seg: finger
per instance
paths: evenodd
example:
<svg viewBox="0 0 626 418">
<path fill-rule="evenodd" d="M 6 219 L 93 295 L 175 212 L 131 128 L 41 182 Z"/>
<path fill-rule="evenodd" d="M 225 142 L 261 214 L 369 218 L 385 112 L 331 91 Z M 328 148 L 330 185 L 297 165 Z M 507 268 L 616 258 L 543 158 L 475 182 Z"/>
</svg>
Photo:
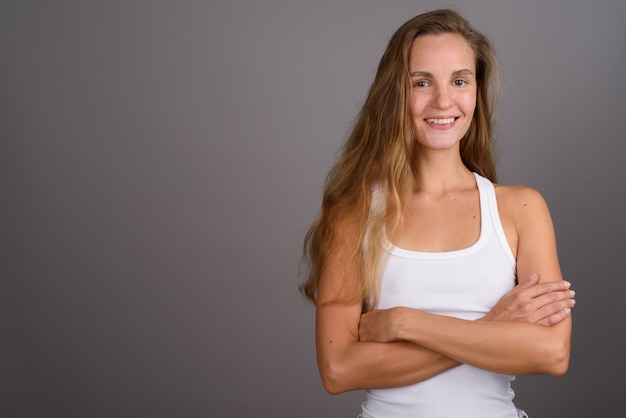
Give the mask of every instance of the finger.
<svg viewBox="0 0 626 418">
<path fill-rule="evenodd" d="M 552 303 L 560 301 L 574 299 L 575 295 L 575 291 L 571 290 L 564 290 L 562 291 L 554 291 L 542 294 L 537 296 L 533 299 L 533 303 L 537 309 Z"/>
<path fill-rule="evenodd" d="M 535 314 L 538 318 L 536 322 L 537 324 L 546 325 L 552 325 L 561 321 L 570 313 L 576 302 L 574 299 L 569 299 L 556 302 L 549 304 L 538 310 Z"/>
<path fill-rule="evenodd" d="M 560 323 L 571 315 L 571 308 L 566 308 L 559 311 L 542 319 L 542 320 L 537 323 L 540 325 L 547 326 L 551 326 Z"/>
<path fill-rule="evenodd" d="M 570 288 L 571 284 L 566 281 L 558 280 L 560 281 L 555 281 L 540 283 L 538 283 L 526 290 L 528 295 L 528 296 L 536 298 L 542 295 L 547 294 L 554 292 L 566 291 Z"/>
<path fill-rule="evenodd" d="M 530 288 L 538 283 L 539 277 L 537 273 L 533 273 L 529 278 L 525 280 L 518 284 L 517 288 L 521 290 Z"/>
<path fill-rule="evenodd" d="M 537 323 L 554 314 L 567 308 L 571 308 L 574 306 L 575 302 L 570 291 L 562 291 L 560 292 L 552 292 L 533 299 L 527 300 L 519 305 L 516 309 L 517 319 L 532 323 Z"/>
</svg>

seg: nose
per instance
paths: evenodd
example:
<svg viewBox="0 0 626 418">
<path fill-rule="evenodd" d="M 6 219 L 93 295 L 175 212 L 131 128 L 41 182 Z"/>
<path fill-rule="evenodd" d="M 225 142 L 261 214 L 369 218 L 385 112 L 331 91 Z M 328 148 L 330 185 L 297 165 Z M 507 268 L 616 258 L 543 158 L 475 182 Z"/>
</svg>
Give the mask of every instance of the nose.
<svg viewBox="0 0 626 418">
<path fill-rule="evenodd" d="M 435 92 L 434 100 L 433 101 L 433 105 L 437 108 L 441 109 L 445 109 L 451 107 L 452 103 L 452 99 L 450 93 L 446 87 L 438 87 Z"/>
</svg>

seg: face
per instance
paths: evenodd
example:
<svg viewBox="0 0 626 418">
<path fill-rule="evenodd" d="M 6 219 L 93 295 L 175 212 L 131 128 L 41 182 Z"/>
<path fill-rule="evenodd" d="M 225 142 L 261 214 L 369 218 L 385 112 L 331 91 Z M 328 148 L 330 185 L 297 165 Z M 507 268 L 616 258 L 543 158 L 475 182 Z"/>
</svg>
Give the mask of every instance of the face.
<svg viewBox="0 0 626 418">
<path fill-rule="evenodd" d="M 448 33 L 440 35 L 422 35 L 415 39 L 411 50 L 409 66 L 411 79 L 410 110 L 417 138 L 418 148 L 443 149 L 458 147 L 459 142 L 470 126 L 476 103 L 477 85 L 474 53 L 462 36 Z"/>
</svg>

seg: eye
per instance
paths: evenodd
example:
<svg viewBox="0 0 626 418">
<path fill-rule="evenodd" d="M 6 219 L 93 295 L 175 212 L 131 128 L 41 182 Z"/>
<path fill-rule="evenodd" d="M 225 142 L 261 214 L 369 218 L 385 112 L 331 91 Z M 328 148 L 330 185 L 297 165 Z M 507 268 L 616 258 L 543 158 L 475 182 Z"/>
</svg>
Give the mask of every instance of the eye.
<svg viewBox="0 0 626 418">
<path fill-rule="evenodd" d="M 458 80 L 454 80 L 453 83 L 455 86 L 460 87 L 466 86 L 468 84 L 466 80 L 460 79 L 456 79 Z"/>
<path fill-rule="evenodd" d="M 427 81 L 423 80 L 417 80 L 413 85 L 414 87 L 419 88 L 424 88 L 428 86 L 429 85 Z"/>
</svg>

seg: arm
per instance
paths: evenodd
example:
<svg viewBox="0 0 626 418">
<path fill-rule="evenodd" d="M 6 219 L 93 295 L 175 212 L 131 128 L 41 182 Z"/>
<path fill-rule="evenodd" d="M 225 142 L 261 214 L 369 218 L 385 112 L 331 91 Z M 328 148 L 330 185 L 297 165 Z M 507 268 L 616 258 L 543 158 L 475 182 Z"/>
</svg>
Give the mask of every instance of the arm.
<svg viewBox="0 0 626 418">
<path fill-rule="evenodd" d="M 387 343 L 359 341 L 358 331 L 361 314 L 361 296 L 358 286 L 361 275 L 360 271 L 361 259 L 354 255 L 358 246 L 351 237 L 355 237 L 354 228 L 347 219 L 339 226 L 335 245 L 330 257 L 325 266 L 319 284 L 316 308 L 316 342 L 318 365 L 324 388 L 331 393 L 339 393 L 356 389 L 395 387 L 411 384 L 427 379 L 459 363 L 443 355 L 417 345 L 405 342 Z"/>
<path fill-rule="evenodd" d="M 517 374 L 547 373 L 560 376 L 567 370 L 569 359 L 571 325 L 570 306 L 560 310 L 550 321 L 563 317 L 561 321 L 548 327 L 536 323 L 513 321 L 490 321 L 502 314 L 502 310 L 479 321 L 469 321 L 448 317 L 429 314 L 421 311 L 401 307 L 382 312 L 373 313 L 369 319 L 366 315 L 362 320 L 361 339 L 380 341 L 407 341 L 432 350 L 463 363 L 497 372 Z M 556 249 L 556 242 L 549 212 L 543 198 L 534 190 L 527 188 L 510 188 L 503 200 L 505 201 L 503 218 L 508 217 L 515 231 L 514 240 L 516 244 L 518 277 L 529 277 L 533 280 L 538 280 L 530 273 L 539 273 L 543 282 L 553 282 L 564 290 L 568 287 L 562 280 Z M 566 297 L 562 303 L 570 303 Z M 551 309 L 557 309 L 553 303 Z"/>
<path fill-rule="evenodd" d="M 356 247 L 350 240 L 351 232 L 347 221 L 338 230 L 338 242 L 320 280 L 316 312 L 316 335 L 318 366 L 325 389 L 332 394 L 355 389 L 394 387 L 421 382 L 461 363 L 449 357 L 418 345 L 406 342 L 382 343 L 359 337 L 359 324 L 363 328 L 363 319 L 384 311 L 375 311 L 362 317 L 360 295 L 355 285 L 360 279 L 360 260 L 352 256 Z M 572 296 L 563 282 L 537 284 L 537 277 L 531 277 L 504 296 L 482 320 L 497 321 L 518 321 L 551 325 L 562 321 L 568 314 L 567 309 L 572 306 Z"/>
</svg>

